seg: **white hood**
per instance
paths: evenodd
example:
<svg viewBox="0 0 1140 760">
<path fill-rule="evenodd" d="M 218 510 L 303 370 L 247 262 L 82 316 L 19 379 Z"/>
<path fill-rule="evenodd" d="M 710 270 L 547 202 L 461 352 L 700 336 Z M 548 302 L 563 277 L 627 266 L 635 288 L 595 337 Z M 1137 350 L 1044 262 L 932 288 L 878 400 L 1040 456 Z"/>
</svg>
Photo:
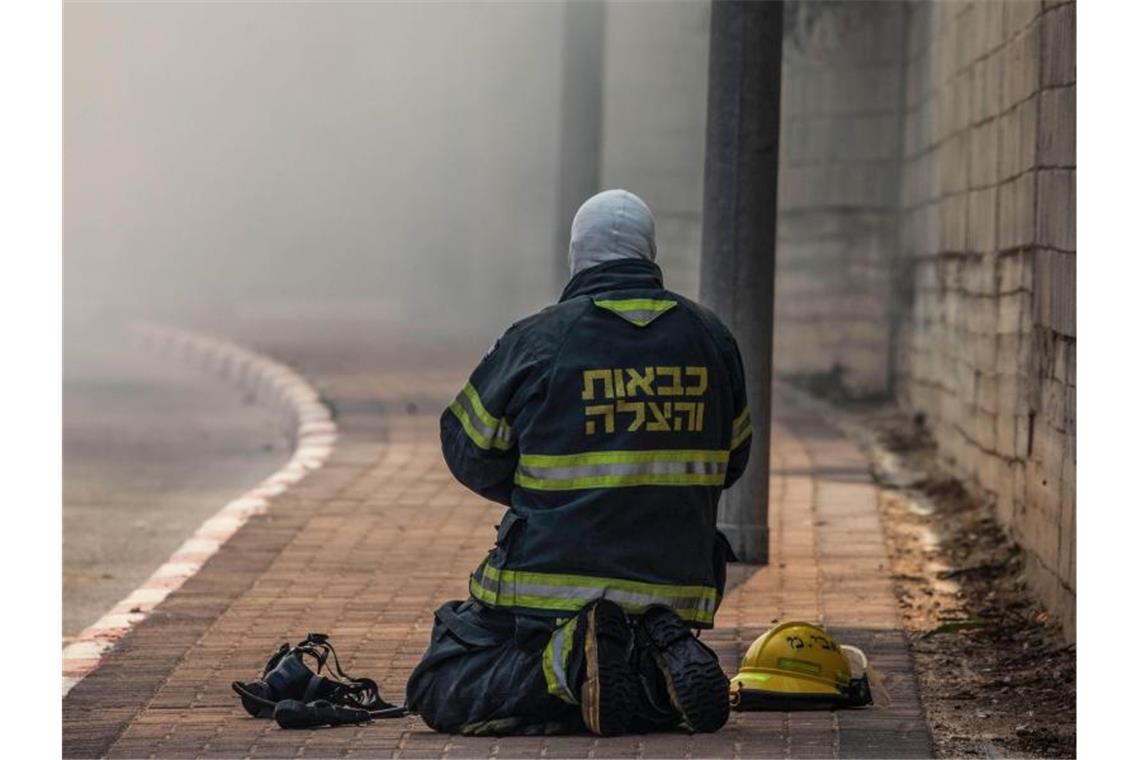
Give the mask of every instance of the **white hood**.
<svg viewBox="0 0 1140 760">
<path fill-rule="evenodd" d="M 571 277 L 584 269 L 609 261 L 640 258 L 654 262 L 656 255 L 654 218 L 648 206 L 637 196 L 625 190 L 616 189 L 599 192 L 581 205 L 572 222 L 569 255 Z"/>
</svg>

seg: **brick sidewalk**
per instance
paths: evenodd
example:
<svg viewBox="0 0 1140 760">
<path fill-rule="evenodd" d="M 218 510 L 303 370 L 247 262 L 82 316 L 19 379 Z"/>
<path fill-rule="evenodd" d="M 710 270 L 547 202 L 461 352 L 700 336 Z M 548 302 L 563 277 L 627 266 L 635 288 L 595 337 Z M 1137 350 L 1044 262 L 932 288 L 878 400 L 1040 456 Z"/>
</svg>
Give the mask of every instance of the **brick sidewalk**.
<svg viewBox="0 0 1140 760">
<path fill-rule="evenodd" d="M 733 586 L 705 640 L 717 649 L 726 671 L 733 674 L 748 644 L 778 618 L 819 619 L 843 641 L 863 648 L 883 674 L 894 701 L 889 708 L 840 712 L 734 713 L 725 729 L 714 735 L 671 734 L 599 739 L 590 736 L 478 739 L 434 734 L 415 717 L 364 726 L 293 732 L 246 717 L 228 683 L 253 678 L 282 640 L 297 641 L 310 631 L 329 632 L 347 672 L 375 677 L 388 700 L 400 701 L 406 678 L 422 653 L 436 607 L 445 600 L 465 597 L 468 574 L 486 553 L 502 509 L 468 492 L 450 478 L 439 451 L 437 414 L 463 381 L 463 373 L 446 350 L 416 363 L 396 345 L 387 354 L 373 357 L 376 366 L 402 367 L 399 372 L 347 366 L 325 355 L 312 360 L 276 353 L 311 376 L 335 405 L 342 436 L 327 464 L 243 527 L 199 573 L 168 599 L 64 699 L 64 754 L 70 757 L 299 757 L 303 756 L 430 757 L 929 757 L 932 747 L 897 616 L 876 506 L 877 494 L 860 453 L 836 431 L 786 394 L 778 394 L 772 446 L 771 565 L 758 570 L 733 566 Z"/>
</svg>

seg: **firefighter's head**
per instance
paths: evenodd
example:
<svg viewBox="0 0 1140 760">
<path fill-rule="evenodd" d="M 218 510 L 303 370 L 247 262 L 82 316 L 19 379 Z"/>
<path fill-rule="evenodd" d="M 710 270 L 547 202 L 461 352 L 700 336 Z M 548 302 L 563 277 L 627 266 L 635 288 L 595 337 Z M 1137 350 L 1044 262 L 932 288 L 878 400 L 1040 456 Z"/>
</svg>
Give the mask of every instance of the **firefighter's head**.
<svg viewBox="0 0 1140 760">
<path fill-rule="evenodd" d="M 656 255 L 654 218 L 649 208 L 639 197 L 625 190 L 613 189 L 598 193 L 581 205 L 572 222 L 569 255 L 571 276 L 589 267 L 606 262 L 623 259 L 638 259 L 655 260 Z"/>
</svg>

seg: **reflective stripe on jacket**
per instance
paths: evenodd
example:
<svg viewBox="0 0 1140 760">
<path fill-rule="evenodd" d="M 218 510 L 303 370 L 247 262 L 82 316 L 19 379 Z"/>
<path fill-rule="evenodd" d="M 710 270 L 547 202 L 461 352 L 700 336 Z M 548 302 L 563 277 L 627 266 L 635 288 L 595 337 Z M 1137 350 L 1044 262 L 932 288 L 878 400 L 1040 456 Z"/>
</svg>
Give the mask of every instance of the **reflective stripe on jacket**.
<svg viewBox="0 0 1140 760">
<path fill-rule="evenodd" d="M 471 595 L 487 606 L 540 615 L 567 616 L 598 596 L 613 599 L 635 615 L 651 604 L 667 604 L 694 627 L 710 627 L 724 587 L 724 564 L 731 551 L 715 527 L 718 495 L 741 475 L 749 454 L 751 429 L 740 354 L 730 333 L 710 311 L 663 288 L 659 267 L 645 260 L 624 260 L 591 267 L 571 279 L 559 303 L 513 325 L 487 354 L 441 418 L 441 436 L 446 462 L 457 479 L 477 493 L 510 507 L 499 526 L 496 544 L 470 578 Z"/>
</svg>

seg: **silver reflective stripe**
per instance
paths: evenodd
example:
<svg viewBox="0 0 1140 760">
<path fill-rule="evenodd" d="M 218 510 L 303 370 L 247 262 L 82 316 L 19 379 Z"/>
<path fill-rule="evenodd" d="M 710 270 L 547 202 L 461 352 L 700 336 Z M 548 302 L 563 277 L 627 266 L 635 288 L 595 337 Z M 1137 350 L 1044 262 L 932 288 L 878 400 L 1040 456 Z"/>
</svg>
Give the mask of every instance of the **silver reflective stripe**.
<svg viewBox="0 0 1140 760">
<path fill-rule="evenodd" d="M 541 490 L 567 490 L 645 486 L 723 486 L 729 455 L 729 450 L 663 450 L 626 450 L 598 451 L 561 455 L 523 454 L 516 468 L 514 483 L 525 488 Z"/>
<path fill-rule="evenodd" d="M 641 309 L 629 310 L 615 312 L 624 318 L 640 326 L 645 326 L 658 316 L 664 312 L 653 310 Z"/>
<path fill-rule="evenodd" d="M 559 585 L 547 585 L 515 581 L 511 583 L 499 582 L 496 590 L 500 593 L 505 593 L 516 596 L 555 598 L 574 598 L 580 600 L 583 606 L 590 601 L 603 597 L 616 602 L 627 608 L 643 608 L 655 604 L 666 604 L 677 609 L 691 609 L 698 610 L 705 609 L 704 598 L 694 596 L 679 596 L 644 593 L 612 588 L 577 587 Z M 484 577 L 483 582 L 485 586 L 489 579 Z"/>
<path fill-rule="evenodd" d="M 491 566 L 485 561 L 472 577 L 470 586 L 473 597 L 492 605 L 561 611 L 577 611 L 594 599 L 605 598 L 617 602 L 629 613 L 638 614 L 654 603 L 672 607 L 682 619 L 711 624 L 717 604 L 716 588 L 701 586 L 680 586 L 614 579 L 499 569 Z"/>
<path fill-rule="evenodd" d="M 677 301 L 639 298 L 639 299 L 608 300 L 598 299 L 594 300 L 595 305 L 617 315 L 639 327 L 645 327 L 658 317 L 677 305 Z"/>
<path fill-rule="evenodd" d="M 726 470 L 726 463 L 714 461 L 646 461 L 642 462 L 620 462 L 591 464 L 563 467 L 540 467 L 519 463 L 518 472 L 525 477 L 549 480 L 566 480 L 607 476 L 694 474 L 707 475 L 723 474 Z"/>
<path fill-rule="evenodd" d="M 481 448 L 486 449 L 490 448 L 507 449 L 513 444 L 513 432 L 505 420 L 495 418 L 484 409 L 473 386 L 468 383 L 455 399 L 449 407 L 459 420 L 469 437 Z"/>
<path fill-rule="evenodd" d="M 547 650 L 544 654 L 544 662 L 547 680 L 548 692 L 557 696 L 569 703 L 575 705 L 579 703 L 575 697 L 570 683 L 567 668 L 573 638 L 577 623 L 577 617 L 556 629 L 547 645 Z"/>
</svg>

